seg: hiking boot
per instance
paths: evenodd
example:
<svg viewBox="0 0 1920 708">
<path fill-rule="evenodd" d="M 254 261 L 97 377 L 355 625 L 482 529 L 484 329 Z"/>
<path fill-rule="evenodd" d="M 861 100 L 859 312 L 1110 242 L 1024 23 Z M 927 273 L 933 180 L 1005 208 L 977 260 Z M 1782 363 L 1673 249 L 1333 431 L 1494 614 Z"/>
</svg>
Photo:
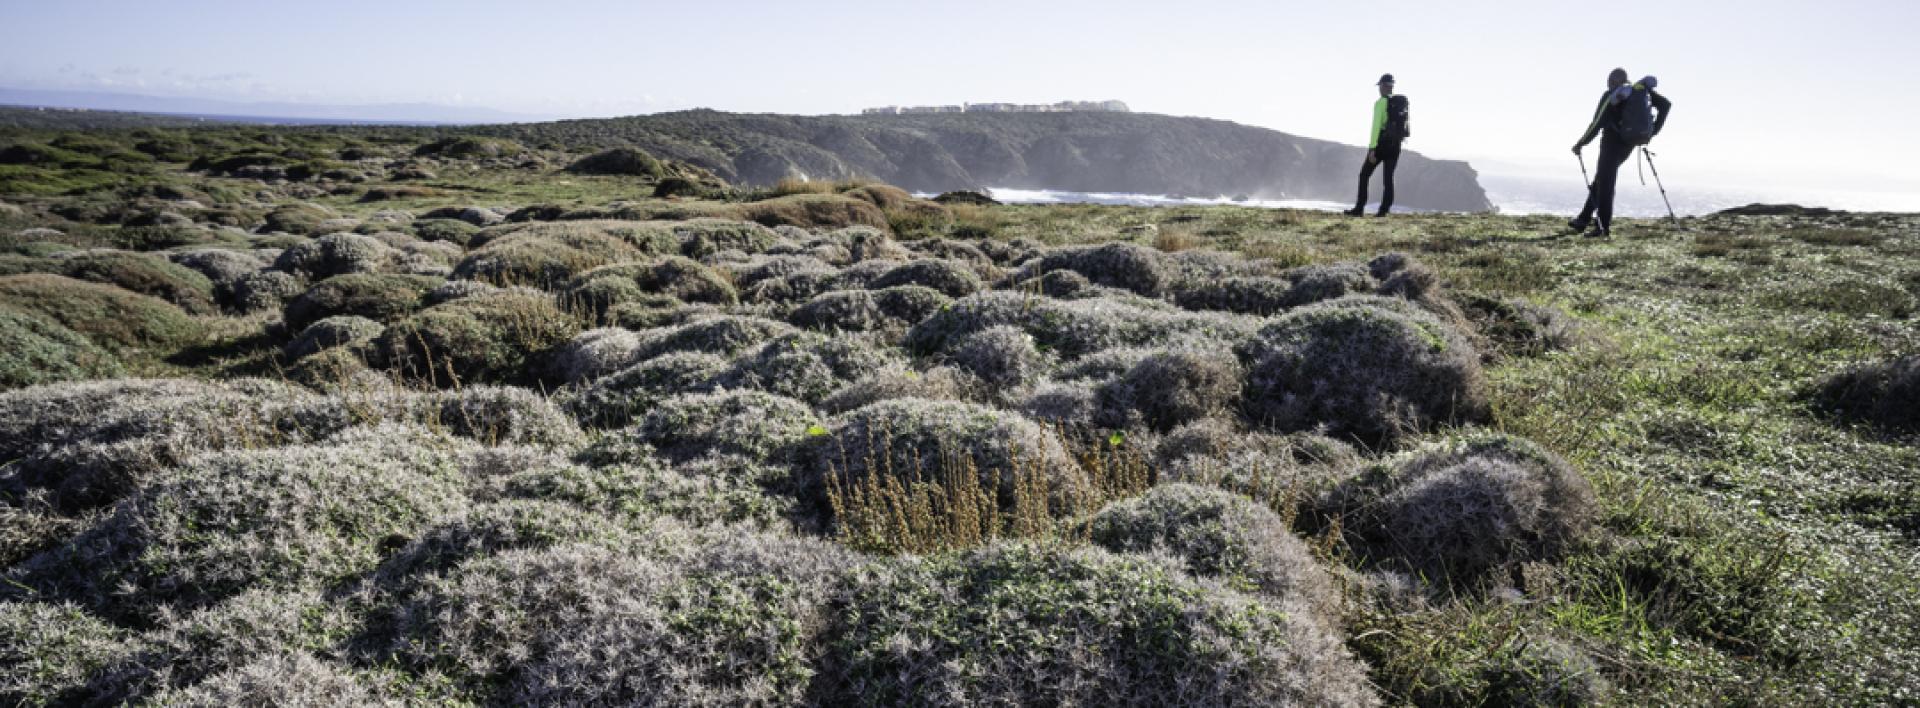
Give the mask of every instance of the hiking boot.
<svg viewBox="0 0 1920 708">
<path fill-rule="evenodd" d="M 1589 229 L 1590 221 L 1576 218 L 1568 221 L 1566 226 L 1574 233 L 1579 233 Z"/>
<path fill-rule="evenodd" d="M 1596 224 L 1582 235 L 1587 238 L 1611 238 L 1610 230 Z"/>
<path fill-rule="evenodd" d="M 1342 211 L 1341 213 L 1347 216 L 1356 217 L 1364 216 L 1364 209 L 1357 207 L 1352 209 Z"/>
<path fill-rule="evenodd" d="M 1379 218 L 1383 218 L 1387 217 L 1389 212 L 1384 210 L 1376 212 L 1375 217 Z"/>
</svg>

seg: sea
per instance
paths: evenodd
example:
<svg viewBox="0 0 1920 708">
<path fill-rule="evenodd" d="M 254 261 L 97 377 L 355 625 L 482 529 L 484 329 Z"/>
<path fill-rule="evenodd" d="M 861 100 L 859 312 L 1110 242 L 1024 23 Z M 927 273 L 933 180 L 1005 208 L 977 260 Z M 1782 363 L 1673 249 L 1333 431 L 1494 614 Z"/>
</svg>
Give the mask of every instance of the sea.
<svg viewBox="0 0 1920 708">
<path fill-rule="evenodd" d="M 1754 203 L 1793 204 L 1857 211 L 1920 212 L 1920 195 L 1908 193 L 1885 193 L 1815 190 L 1728 189 L 1680 183 L 1667 183 L 1664 199 L 1658 182 L 1648 173 L 1644 186 L 1630 164 L 1622 170 L 1616 189 L 1615 214 L 1622 217 L 1659 217 L 1668 215 L 1697 216 Z M 1001 202 L 1019 204 L 1080 203 L 1157 207 L 1222 205 L 1338 211 L 1350 208 L 1352 203 L 1317 200 L 1236 198 L 1227 196 L 1203 197 L 1030 189 L 990 188 L 990 195 Z M 1572 215 L 1580 211 L 1587 194 L 1582 180 L 1482 174 L 1479 179 L 1497 213 L 1512 215 Z M 1396 211 L 1419 213 L 1427 210 L 1396 207 Z"/>
</svg>

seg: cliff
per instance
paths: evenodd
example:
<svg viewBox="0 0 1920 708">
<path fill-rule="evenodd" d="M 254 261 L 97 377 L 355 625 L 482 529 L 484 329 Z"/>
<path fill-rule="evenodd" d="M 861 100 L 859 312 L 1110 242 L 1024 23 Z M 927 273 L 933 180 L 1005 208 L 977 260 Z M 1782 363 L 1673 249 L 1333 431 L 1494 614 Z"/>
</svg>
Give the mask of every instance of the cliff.
<svg viewBox="0 0 1920 708">
<path fill-rule="evenodd" d="M 533 142 L 634 144 L 658 155 L 700 165 L 735 183 L 768 184 L 786 177 L 829 178 L 870 177 L 913 190 L 932 192 L 990 187 L 1207 196 L 1232 195 L 1350 201 L 1364 149 L 1220 120 L 1117 112 L 916 114 L 857 116 L 792 116 L 699 110 L 637 117 L 481 127 L 476 129 Z M 1398 206 L 1449 211 L 1486 211 L 1491 205 L 1473 170 L 1465 161 L 1432 160 L 1409 150 L 1398 167 Z"/>
</svg>

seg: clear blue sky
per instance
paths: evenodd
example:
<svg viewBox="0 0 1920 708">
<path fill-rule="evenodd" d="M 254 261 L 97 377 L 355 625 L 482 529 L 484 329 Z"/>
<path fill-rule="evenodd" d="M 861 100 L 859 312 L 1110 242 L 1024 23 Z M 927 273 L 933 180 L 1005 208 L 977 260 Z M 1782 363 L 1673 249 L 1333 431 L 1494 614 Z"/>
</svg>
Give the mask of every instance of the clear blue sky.
<svg viewBox="0 0 1920 708">
<path fill-rule="evenodd" d="M 1414 149 L 1436 156 L 1472 160 L 1488 171 L 1576 170 L 1568 153 L 1614 65 L 1658 76 L 1677 110 L 1658 145 L 1663 175 L 1796 188 L 1920 190 L 1920 2 L 1889 0 L 1550 3 L 1496 1 L 1335 3 L 1215 2 L 768 2 L 358 2 L 0 0 L 0 87 L 98 90 L 242 100 L 332 103 L 425 102 L 488 107 L 543 116 L 607 116 L 697 107 L 805 114 L 853 112 L 872 105 L 1116 98 L 1140 111 L 1219 118 L 1350 143 L 1364 141 L 1374 78 L 1391 70 L 1414 105 Z"/>
</svg>

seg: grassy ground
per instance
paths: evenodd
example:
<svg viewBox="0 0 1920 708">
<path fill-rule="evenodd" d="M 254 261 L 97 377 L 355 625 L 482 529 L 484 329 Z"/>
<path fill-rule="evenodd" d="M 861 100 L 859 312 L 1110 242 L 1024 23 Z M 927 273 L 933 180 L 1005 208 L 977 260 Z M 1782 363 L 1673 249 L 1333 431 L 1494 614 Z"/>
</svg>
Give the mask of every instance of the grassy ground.
<svg viewBox="0 0 1920 708">
<path fill-rule="evenodd" d="M 1325 214 L 1226 207 L 1153 209 L 1083 205 L 1005 207 L 1001 232 L 1063 244 L 1127 238 L 1314 262 L 1359 259 L 1390 250 L 1404 251 L 1437 268 L 1453 286 L 1561 307 L 1577 316 L 1593 340 L 1569 352 L 1503 361 L 1490 369 L 1498 428 L 1536 440 L 1576 463 L 1598 487 L 1615 543 L 1593 548 L 1539 581 L 1544 594 L 1519 602 L 1465 602 L 1424 617 L 1390 617 L 1355 641 L 1380 662 L 1405 662 L 1400 697 L 1430 699 L 1420 674 L 1495 660 L 1505 646 L 1547 629 L 1571 634 L 1603 648 L 1617 682 L 1634 685 L 1635 701 L 1896 702 L 1920 699 L 1920 635 L 1912 619 L 1920 614 L 1920 448 L 1913 439 L 1824 419 L 1809 407 L 1806 393 L 1825 375 L 1856 362 L 1920 352 L 1920 333 L 1911 320 L 1920 286 L 1920 234 L 1912 217 L 1854 217 L 1821 221 L 1765 217 L 1722 217 L 1626 222 L 1610 241 L 1565 236 L 1556 218 L 1436 215 L 1352 219 Z M 1142 223 L 1158 227 L 1152 235 L 1122 233 Z"/>
</svg>

